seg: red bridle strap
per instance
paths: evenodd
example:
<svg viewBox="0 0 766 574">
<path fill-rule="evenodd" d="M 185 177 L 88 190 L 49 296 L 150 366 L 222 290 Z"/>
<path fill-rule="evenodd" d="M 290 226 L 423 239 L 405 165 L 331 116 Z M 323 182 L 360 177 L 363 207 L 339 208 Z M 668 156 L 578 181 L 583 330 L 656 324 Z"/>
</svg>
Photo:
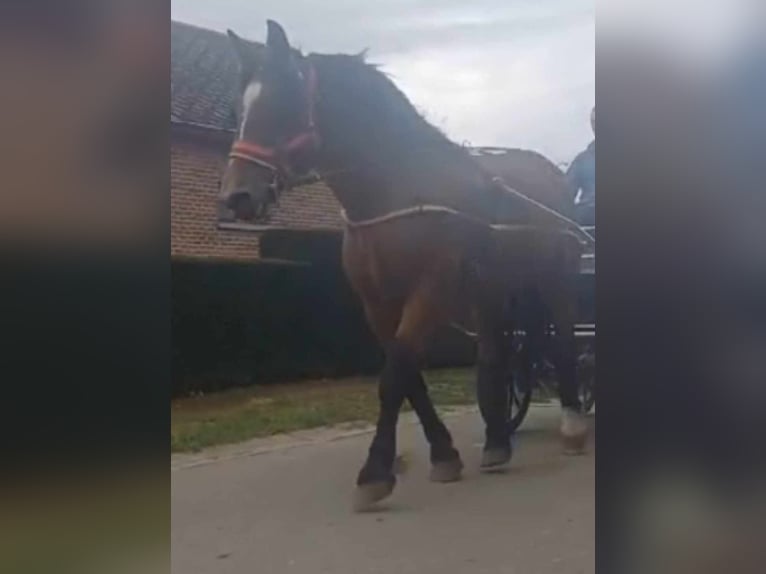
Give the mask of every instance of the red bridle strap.
<svg viewBox="0 0 766 574">
<path fill-rule="evenodd" d="M 277 158 L 276 149 L 262 146 L 245 140 L 240 139 L 234 143 L 228 157 L 242 160 L 261 165 L 273 171 L 277 171 L 276 160 Z"/>
<path fill-rule="evenodd" d="M 309 64 L 305 77 L 307 102 L 307 125 L 305 129 L 294 137 L 281 145 L 274 147 L 263 146 L 243 139 L 236 140 L 231 149 L 229 157 L 251 162 L 268 168 L 274 171 L 278 171 L 286 166 L 280 164 L 291 154 L 304 149 L 312 149 L 318 147 L 320 140 L 315 123 L 315 103 L 317 88 L 317 77 L 315 67 Z"/>
</svg>

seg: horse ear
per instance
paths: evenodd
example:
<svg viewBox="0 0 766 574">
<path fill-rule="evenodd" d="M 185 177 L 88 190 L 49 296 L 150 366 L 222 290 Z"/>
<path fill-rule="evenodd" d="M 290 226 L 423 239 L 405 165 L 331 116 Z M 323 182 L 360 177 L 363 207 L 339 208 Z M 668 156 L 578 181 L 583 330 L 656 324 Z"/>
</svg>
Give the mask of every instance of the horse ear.
<svg viewBox="0 0 766 574">
<path fill-rule="evenodd" d="M 253 67 L 255 63 L 257 55 L 255 48 L 232 31 L 230 29 L 226 31 L 243 70 L 247 70 Z"/>
<path fill-rule="evenodd" d="M 291 48 L 285 32 L 281 25 L 272 20 L 267 20 L 267 46 L 275 57 L 276 61 L 285 63 L 289 60 L 291 53 Z"/>
</svg>

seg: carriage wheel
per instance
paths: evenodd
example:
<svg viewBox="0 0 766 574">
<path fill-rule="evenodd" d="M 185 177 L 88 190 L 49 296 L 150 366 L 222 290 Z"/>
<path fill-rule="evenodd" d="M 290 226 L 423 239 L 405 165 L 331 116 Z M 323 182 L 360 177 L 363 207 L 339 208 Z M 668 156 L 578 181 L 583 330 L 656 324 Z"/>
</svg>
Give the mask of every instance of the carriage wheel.
<svg viewBox="0 0 766 574">
<path fill-rule="evenodd" d="M 509 383 L 510 387 L 508 410 L 507 415 L 511 432 L 515 432 L 521 424 L 526 416 L 531 403 L 532 393 L 532 389 L 530 385 L 517 384 L 513 381 L 519 381 L 518 377 L 511 375 Z"/>
</svg>

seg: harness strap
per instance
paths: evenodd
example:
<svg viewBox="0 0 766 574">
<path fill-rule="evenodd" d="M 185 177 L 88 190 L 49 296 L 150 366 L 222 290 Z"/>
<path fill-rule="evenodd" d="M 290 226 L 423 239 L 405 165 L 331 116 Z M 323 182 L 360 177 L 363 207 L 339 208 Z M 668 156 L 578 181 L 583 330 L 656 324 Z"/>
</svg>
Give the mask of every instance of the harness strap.
<svg viewBox="0 0 766 574">
<path fill-rule="evenodd" d="M 535 229 L 539 229 L 540 225 L 530 224 L 491 224 L 463 212 L 444 206 L 425 204 L 393 211 L 378 217 L 362 220 L 351 220 L 344 209 L 340 213 L 344 223 L 349 229 L 356 229 L 369 227 L 407 217 L 431 213 L 438 213 L 456 216 L 495 231 L 514 231 Z M 559 231 L 562 233 L 569 234 L 579 239 L 576 233 L 569 229 Z"/>
<path fill-rule="evenodd" d="M 389 221 L 412 215 L 427 213 L 442 213 L 460 216 L 468 216 L 459 211 L 448 207 L 436 205 L 425 204 L 398 210 L 380 216 L 364 220 L 354 221 L 349 218 L 345 210 L 341 209 L 341 216 L 345 224 L 351 228 L 359 228 L 372 226 Z"/>
<path fill-rule="evenodd" d="M 372 226 L 399 218 L 418 214 L 431 213 L 441 213 L 454 215 L 469 219 L 496 230 L 508 230 L 533 227 L 535 225 L 495 224 L 490 224 L 460 211 L 449 207 L 431 204 L 420 205 L 393 211 L 380 216 L 364 220 L 353 221 L 349 218 L 345 210 L 341 210 L 341 217 L 348 228 L 359 228 Z M 500 177 L 493 177 L 492 182 L 505 191 L 515 196 L 528 204 L 562 222 L 585 244 L 595 247 L 595 239 L 588 231 L 573 220 L 553 209 L 508 186 Z"/>
<path fill-rule="evenodd" d="M 496 176 L 491 180 L 502 189 L 507 192 L 517 197 L 527 203 L 563 222 L 586 240 L 585 242 L 595 247 L 595 239 L 592 235 L 576 222 L 557 211 L 522 193 L 506 184 L 500 177 Z"/>
<path fill-rule="evenodd" d="M 529 224 L 491 224 L 457 210 L 444 206 L 426 204 L 417 206 L 401 209 L 377 217 L 364 220 L 351 220 L 345 210 L 341 210 L 340 215 L 345 225 L 351 229 L 356 229 L 369 227 L 410 216 L 431 213 L 439 213 L 457 216 L 471 221 L 496 231 L 510 231 L 526 229 L 538 229 L 539 225 Z M 571 234 L 580 240 L 584 237 L 589 240 L 583 242 L 595 245 L 595 241 L 589 233 L 581 228 L 576 223 L 572 222 L 576 228 L 562 230 L 563 233 Z M 564 215 L 560 216 L 566 220 Z"/>
</svg>

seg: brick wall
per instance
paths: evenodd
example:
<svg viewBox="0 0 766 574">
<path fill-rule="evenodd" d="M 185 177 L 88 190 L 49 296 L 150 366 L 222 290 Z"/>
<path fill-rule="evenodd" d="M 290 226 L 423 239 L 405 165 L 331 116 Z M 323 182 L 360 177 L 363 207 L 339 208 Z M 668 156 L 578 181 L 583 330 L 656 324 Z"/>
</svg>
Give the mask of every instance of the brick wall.
<svg viewBox="0 0 766 574">
<path fill-rule="evenodd" d="M 299 229 L 335 229 L 339 231 L 342 229 L 341 207 L 328 187 L 320 183 L 298 187 L 284 193 L 280 199 L 280 205 L 270 214 L 269 223 L 276 226 L 282 226 Z"/>
<path fill-rule="evenodd" d="M 235 231 L 217 229 L 218 217 L 217 197 L 222 170 L 225 165 L 225 156 L 219 146 L 207 146 L 203 144 L 174 138 L 171 144 L 171 257 L 176 258 L 217 259 L 252 261 L 259 259 L 259 241 L 257 233 L 250 231 Z"/>
</svg>

